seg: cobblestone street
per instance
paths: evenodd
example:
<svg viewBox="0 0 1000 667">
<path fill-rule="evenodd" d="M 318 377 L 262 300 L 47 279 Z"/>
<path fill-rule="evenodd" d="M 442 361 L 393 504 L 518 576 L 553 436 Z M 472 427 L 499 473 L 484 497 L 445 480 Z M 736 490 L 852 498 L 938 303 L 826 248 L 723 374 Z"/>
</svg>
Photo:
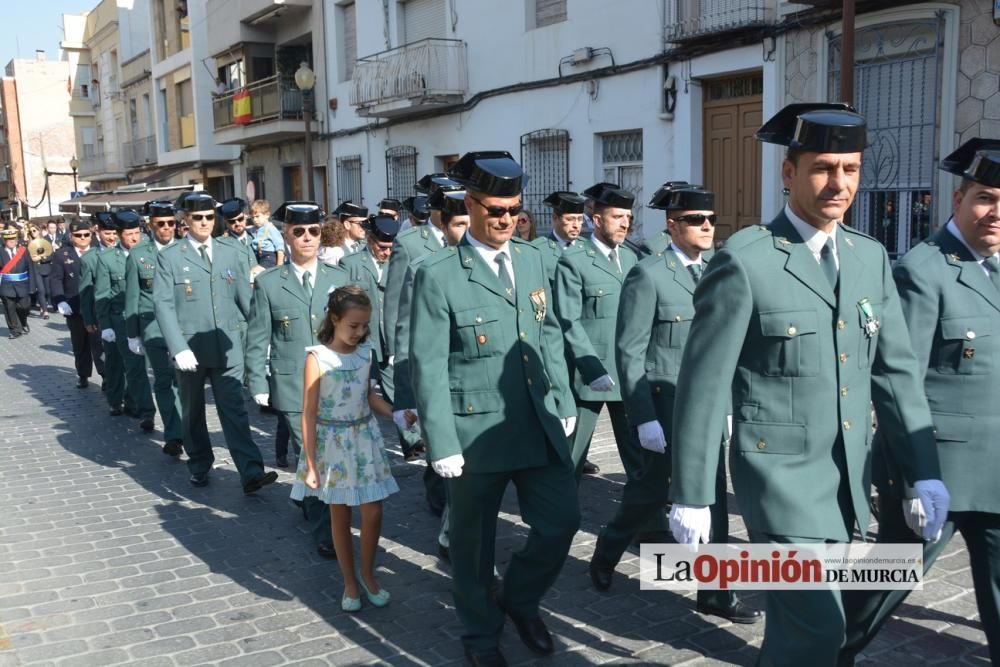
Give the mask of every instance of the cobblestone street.
<svg viewBox="0 0 1000 667">
<path fill-rule="evenodd" d="M 393 443 L 394 471 L 402 491 L 386 501 L 379 570 L 393 601 L 385 610 L 367 606 L 357 616 L 340 612 L 341 586 L 337 563 L 318 558 L 301 515 L 288 498 L 291 474 L 281 471 L 278 483 L 250 497 L 243 496 L 213 409 L 208 411 L 217 462 L 209 487 L 191 488 L 185 464 L 160 453 L 159 431 L 147 436 L 130 417 L 110 417 L 97 382 L 86 390 L 76 390 L 68 333 L 60 315 L 47 322 L 32 316 L 29 336 L 0 343 L 0 480 L 0 665 L 112 665 L 134 663 L 147 667 L 201 665 L 461 665 L 460 627 L 451 606 L 449 567 L 436 556 L 437 521 L 423 500 L 422 463 L 404 463 Z M 753 664 L 764 625 L 742 626 L 695 614 L 693 595 L 639 591 L 637 550 L 627 553 L 609 595 L 594 591 L 586 570 L 598 528 L 614 513 L 624 478 L 607 421 L 602 420 L 590 457 L 603 471 L 582 481 L 583 524 L 563 572 L 544 603 L 546 620 L 557 639 L 557 655 L 541 660 L 528 652 L 508 623 L 501 647 L 512 664 L 567 665 L 628 664 L 654 665 Z M 989 664 L 963 542 L 956 537 L 922 591 L 914 593 L 865 654 L 870 664 Z M 512 492 L 505 502 L 497 545 L 500 571 L 526 535 Z M 262 414 L 248 400 L 254 434 L 268 464 L 273 464 L 274 415 Z M 747 537 L 735 513 L 730 521 L 737 540 Z M 761 595 L 746 595 L 751 605 L 763 605 Z"/>
</svg>

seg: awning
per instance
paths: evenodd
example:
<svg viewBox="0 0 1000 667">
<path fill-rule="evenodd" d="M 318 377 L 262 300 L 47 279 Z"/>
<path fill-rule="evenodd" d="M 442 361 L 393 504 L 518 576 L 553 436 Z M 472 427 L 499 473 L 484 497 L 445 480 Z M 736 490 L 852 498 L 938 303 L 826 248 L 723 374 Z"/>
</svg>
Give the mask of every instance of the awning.
<svg viewBox="0 0 1000 667">
<path fill-rule="evenodd" d="M 144 190 L 130 190 L 114 192 L 106 192 L 92 193 L 59 203 L 60 212 L 80 215 L 94 213 L 98 211 L 129 207 L 137 207 L 149 201 L 158 200 L 174 201 L 182 192 L 188 192 L 194 189 L 193 185 L 168 188 L 151 188 Z"/>
<path fill-rule="evenodd" d="M 153 185 L 164 182 L 173 176 L 196 167 L 194 162 L 172 165 L 165 167 L 148 175 L 135 178 L 134 180 L 139 181 L 148 185 Z"/>
<path fill-rule="evenodd" d="M 59 203 L 59 212 L 77 214 L 89 213 L 108 209 L 108 202 L 113 195 L 111 192 L 95 192 L 65 201 Z"/>
</svg>

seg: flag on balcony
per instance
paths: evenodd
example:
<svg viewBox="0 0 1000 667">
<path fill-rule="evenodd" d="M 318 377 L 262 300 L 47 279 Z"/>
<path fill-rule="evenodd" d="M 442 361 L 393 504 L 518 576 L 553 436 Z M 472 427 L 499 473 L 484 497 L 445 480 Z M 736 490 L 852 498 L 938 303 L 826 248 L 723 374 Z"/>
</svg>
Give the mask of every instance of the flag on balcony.
<svg viewBox="0 0 1000 667">
<path fill-rule="evenodd" d="M 248 90 L 244 89 L 236 92 L 232 98 L 233 112 L 233 121 L 237 124 L 249 124 L 252 119 L 252 111 L 250 94 Z"/>
</svg>

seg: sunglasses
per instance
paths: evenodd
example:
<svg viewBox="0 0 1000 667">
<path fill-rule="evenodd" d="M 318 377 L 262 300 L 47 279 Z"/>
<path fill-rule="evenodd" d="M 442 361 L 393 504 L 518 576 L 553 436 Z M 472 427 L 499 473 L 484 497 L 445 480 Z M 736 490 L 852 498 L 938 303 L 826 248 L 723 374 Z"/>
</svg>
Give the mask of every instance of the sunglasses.
<svg viewBox="0 0 1000 667">
<path fill-rule="evenodd" d="M 321 233 L 321 228 L 318 226 L 311 226 L 307 227 L 301 226 L 294 226 L 291 230 L 292 235 L 296 238 L 301 238 L 307 231 L 311 237 L 319 237 Z"/>
<path fill-rule="evenodd" d="M 241 215 L 237 217 L 229 220 L 228 219 L 228 224 L 244 223 L 246 221 L 246 217 L 245 215 Z"/>
<path fill-rule="evenodd" d="M 72 236 L 76 238 L 88 238 L 92 236 L 93 235 L 89 232 L 76 232 L 78 233 L 73 233 Z"/>
<path fill-rule="evenodd" d="M 153 223 L 154 226 L 159 228 L 168 227 L 176 227 L 176 221 L 172 220 L 158 220 Z"/>
<path fill-rule="evenodd" d="M 493 218 L 501 218 L 509 214 L 512 218 L 516 218 L 520 214 L 523 209 L 523 205 L 519 203 L 511 207 L 491 206 L 486 206 L 481 200 L 471 195 L 467 195 L 472 199 L 478 203 L 482 208 L 486 210 L 488 217 Z"/>
<path fill-rule="evenodd" d="M 192 220 L 197 221 L 203 221 L 201 220 L 210 221 L 214 221 L 215 217 L 215 213 L 201 214 L 192 213 L 193 214 L 189 214 Z"/>
<path fill-rule="evenodd" d="M 689 214 L 675 218 L 675 221 L 688 224 L 700 225 L 707 221 L 714 226 L 717 219 L 717 214 Z"/>
</svg>

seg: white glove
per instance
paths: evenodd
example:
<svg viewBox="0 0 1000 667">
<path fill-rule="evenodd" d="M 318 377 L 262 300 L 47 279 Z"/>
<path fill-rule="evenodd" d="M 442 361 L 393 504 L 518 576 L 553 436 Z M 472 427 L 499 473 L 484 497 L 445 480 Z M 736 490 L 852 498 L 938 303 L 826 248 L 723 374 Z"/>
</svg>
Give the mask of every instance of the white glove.
<svg viewBox="0 0 1000 667">
<path fill-rule="evenodd" d="M 907 526 L 919 537 L 924 538 L 924 531 L 927 525 L 927 517 L 924 509 L 923 504 L 919 498 L 902 499 L 904 519 Z M 940 529 L 932 541 L 936 542 L 940 537 L 941 531 Z"/>
<path fill-rule="evenodd" d="M 56 305 L 58 311 L 63 315 L 68 317 L 72 315 L 73 313 L 71 306 L 67 302 L 63 301 Z"/>
<path fill-rule="evenodd" d="M 109 328 L 110 329 L 103 329 L 101 332 L 101 337 L 103 341 L 111 343 L 115 342 L 116 338 L 115 333 L 113 329 Z"/>
<path fill-rule="evenodd" d="M 647 450 L 658 453 L 664 453 L 666 448 L 666 442 L 664 433 L 657 419 L 638 425 L 638 436 L 641 447 Z"/>
<path fill-rule="evenodd" d="M 191 372 L 197 369 L 198 365 L 197 359 L 191 350 L 187 349 L 176 354 L 174 358 L 177 369 L 181 371 Z"/>
<path fill-rule="evenodd" d="M 401 431 L 407 431 L 413 427 L 407 423 L 405 416 L 407 409 L 400 410 L 393 411 L 392 416 L 393 421 Z M 416 408 L 408 410 L 415 416 L 419 418 Z"/>
<path fill-rule="evenodd" d="M 588 385 L 591 390 L 601 392 L 609 392 L 615 385 L 615 383 L 609 374 L 605 374 L 591 382 Z"/>
<path fill-rule="evenodd" d="M 949 493 L 941 480 L 932 479 L 915 481 L 914 486 L 926 515 L 926 523 L 920 534 L 924 540 L 936 541 L 940 535 L 948 514 L 950 499 Z"/>
<path fill-rule="evenodd" d="M 439 460 L 431 462 L 432 469 L 442 478 L 455 478 L 461 476 L 464 463 L 464 458 L 462 454 L 448 456 Z"/>
<path fill-rule="evenodd" d="M 699 542 L 708 543 L 709 539 L 711 522 L 711 514 L 708 506 L 692 506 L 674 503 L 669 516 L 670 529 L 677 543 L 697 546 Z"/>
<path fill-rule="evenodd" d="M 388 362 L 389 366 L 393 366 L 394 364 L 394 355 L 390 355 L 389 359 L 388 357 Z"/>
<path fill-rule="evenodd" d="M 253 399 L 257 405 L 264 407 L 268 406 L 270 398 L 268 393 L 263 393 L 259 394 L 254 394 Z"/>
<path fill-rule="evenodd" d="M 571 416 L 567 417 L 560 418 L 563 428 L 566 437 L 570 437 L 575 430 L 576 422 L 576 416 Z"/>
<path fill-rule="evenodd" d="M 128 337 L 128 348 L 132 353 L 140 356 L 144 354 L 144 347 L 141 339 L 137 337 Z"/>
</svg>

